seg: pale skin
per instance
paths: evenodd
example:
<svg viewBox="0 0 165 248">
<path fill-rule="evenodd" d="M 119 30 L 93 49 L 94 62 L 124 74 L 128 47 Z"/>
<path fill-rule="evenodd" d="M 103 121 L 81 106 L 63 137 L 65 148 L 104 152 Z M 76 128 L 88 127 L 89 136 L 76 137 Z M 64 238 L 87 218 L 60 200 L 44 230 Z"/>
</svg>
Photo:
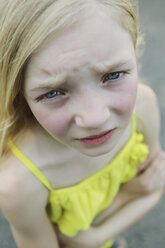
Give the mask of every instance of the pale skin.
<svg viewBox="0 0 165 248">
<path fill-rule="evenodd" d="M 95 173 L 106 165 L 118 152 L 131 136 L 131 117 L 133 109 L 136 105 L 137 129 L 144 134 L 145 140 L 149 147 L 150 153 L 147 161 L 139 166 L 139 174 L 130 182 L 122 186 L 115 202 L 95 219 L 88 231 L 80 231 L 76 237 L 68 238 L 61 234 L 48 218 L 46 210 L 48 191 L 17 158 L 11 154 L 2 161 L 0 173 L 0 205 L 11 226 L 14 237 L 19 248 L 60 248 L 60 242 L 69 248 L 98 248 L 108 240 L 117 236 L 155 206 L 161 197 L 165 180 L 165 154 L 161 149 L 159 142 L 159 111 L 153 91 L 148 87 L 138 83 L 135 51 L 129 33 L 124 29 L 112 18 L 97 10 L 97 15 L 82 21 L 73 28 L 59 34 L 56 39 L 52 34 L 32 57 L 25 71 L 24 96 L 36 119 L 30 129 L 23 133 L 15 142 L 18 147 L 44 174 L 54 188 L 60 188 L 70 186 L 78 183 L 87 177 Z M 102 132 L 116 127 L 115 135 L 106 143 L 95 147 L 89 147 L 81 143 L 77 139 Z M 107 75 L 111 76 L 115 72 L 116 79 L 107 79 Z M 54 85 L 50 87 L 50 80 Z M 64 84 L 56 86 L 59 82 Z M 104 25 L 108 21 L 110 25 Z M 106 64 L 110 64 L 105 70 Z"/>
</svg>

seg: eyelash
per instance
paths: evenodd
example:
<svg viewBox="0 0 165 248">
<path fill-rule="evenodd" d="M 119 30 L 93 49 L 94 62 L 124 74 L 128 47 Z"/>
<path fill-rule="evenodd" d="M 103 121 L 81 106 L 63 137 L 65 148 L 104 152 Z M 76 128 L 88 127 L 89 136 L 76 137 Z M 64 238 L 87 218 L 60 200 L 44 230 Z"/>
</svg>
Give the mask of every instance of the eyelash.
<svg viewBox="0 0 165 248">
<path fill-rule="evenodd" d="M 36 98 L 37 103 L 38 102 L 41 101 L 45 99 L 46 100 L 50 100 L 50 101 L 55 99 L 56 97 L 57 99 L 57 96 L 63 95 L 66 93 L 62 90 L 58 89 L 57 90 L 53 90 Z M 115 72 L 108 73 L 102 78 L 103 83 L 107 81 L 116 81 L 124 74 L 126 74 L 126 72 L 122 71 L 119 71 Z M 54 92 L 55 92 L 56 92 L 56 95 L 52 97 L 48 98 L 45 96 L 50 94 Z M 113 76 L 116 74 L 117 76 L 117 78 L 113 78 Z M 110 79 L 107 77 L 110 76 L 111 74 L 112 78 Z"/>
<path fill-rule="evenodd" d="M 64 91 L 63 91 L 59 89 L 55 90 L 53 90 L 49 92 L 47 92 L 47 93 L 40 96 L 36 98 L 37 103 L 38 102 L 42 100 L 50 100 L 54 99 L 58 96 L 60 95 L 64 95 Z M 52 97 L 48 98 L 45 96 L 53 93 L 55 93 L 56 91 L 56 95 Z"/>
<path fill-rule="evenodd" d="M 102 82 L 103 80 L 103 83 L 107 81 L 118 81 L 116 80 L 120 79 L 121 76 L 125 73 L 127 72 L 121 71 L 116 71 L 118 72 L 114 72 L 108 73 L 104 76 Z M 114 74 L 115 76 L 117 73 L 117 78 L 113 78 Z M 109 76 L 111 75 L 113 77 L 110 79 L 107 77 Z"/>
</svg>

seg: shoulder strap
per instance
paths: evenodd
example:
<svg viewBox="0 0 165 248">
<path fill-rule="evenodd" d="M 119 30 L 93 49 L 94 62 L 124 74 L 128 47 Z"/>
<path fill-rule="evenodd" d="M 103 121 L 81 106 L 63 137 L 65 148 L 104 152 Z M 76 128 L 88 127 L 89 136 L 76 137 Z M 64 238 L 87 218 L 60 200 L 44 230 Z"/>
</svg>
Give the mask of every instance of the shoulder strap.
<svg viewBox="0 0 165 248">
<path fill-rule="evenodd" d="M 41 181 L 48 189 L 48 190 L 52 191 L 53 189 L 50 184 L 46 178 L 36 166 L 35 168 L 35 165 L 27 158 L 22 154 L 20 150 L 16 147 L 14 143 L 10 140 L 8 143 L 8 145 L 12 152 L 26 167 Z"/>
</svg>

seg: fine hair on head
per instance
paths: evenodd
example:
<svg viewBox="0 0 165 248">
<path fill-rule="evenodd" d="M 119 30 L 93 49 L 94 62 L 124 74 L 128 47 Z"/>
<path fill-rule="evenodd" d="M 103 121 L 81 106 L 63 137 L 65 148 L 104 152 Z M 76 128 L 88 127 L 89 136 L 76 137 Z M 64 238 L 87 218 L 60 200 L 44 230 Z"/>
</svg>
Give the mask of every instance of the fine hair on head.
<svg viewBox="0 0 165 248">
<path fill-rule="evenodd" d="M 34 0 L 0 0 L 0 28 L 1 32 L 0 41 L 0 121 L 0 157 L 7 152 L 7 143 L 10 138 L 15 138 L 19 133 L 27 128 L 33 119 L 33 116 L 24 98 L 22 93 L 24 77 L 24 70 L 30 58 L 47 37 L 53 33 L 55 35 L 71 26 L 76 24 L 81 18 L 88 17 L 97 8 L 111 14 L 113 12 L 117 16 L 120 23 L 130 34 L 136 51 L 138 35 L 137 10 L 129 0 Z"/>
</svg>

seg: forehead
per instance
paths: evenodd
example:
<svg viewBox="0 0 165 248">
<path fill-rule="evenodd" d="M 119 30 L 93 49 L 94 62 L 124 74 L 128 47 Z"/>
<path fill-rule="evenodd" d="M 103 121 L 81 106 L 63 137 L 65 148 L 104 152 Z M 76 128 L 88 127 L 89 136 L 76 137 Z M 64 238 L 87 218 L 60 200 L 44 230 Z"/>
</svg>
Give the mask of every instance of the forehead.
<svg viewBox="0 0 165 248">
<path fill-rule="evenodd" d="M 54 33 L 49 36 L 37 50 L 33 55 L 28 65 L 27 72 L 30 70 L 36 71 L 42 69 L 47 72 L 51 71 L 66 70 L 75 70 L 85 66 L 92 66 L 96 64 L 105 60 L 110 59 L 115 62 L 115 60 L 123 59 L 123 57 L 128 57 L 134 53 L 133 43 L 130 35 L 128 31 L 123 28 L 118 18 L 113 12 L 110 16 L 105 12 L 97 10 L 97 11 L 85 19 L 82 19 L 73 26 L 72 26 L 66 30 L 62 30 L 58 34 Z"/>
</svg>

